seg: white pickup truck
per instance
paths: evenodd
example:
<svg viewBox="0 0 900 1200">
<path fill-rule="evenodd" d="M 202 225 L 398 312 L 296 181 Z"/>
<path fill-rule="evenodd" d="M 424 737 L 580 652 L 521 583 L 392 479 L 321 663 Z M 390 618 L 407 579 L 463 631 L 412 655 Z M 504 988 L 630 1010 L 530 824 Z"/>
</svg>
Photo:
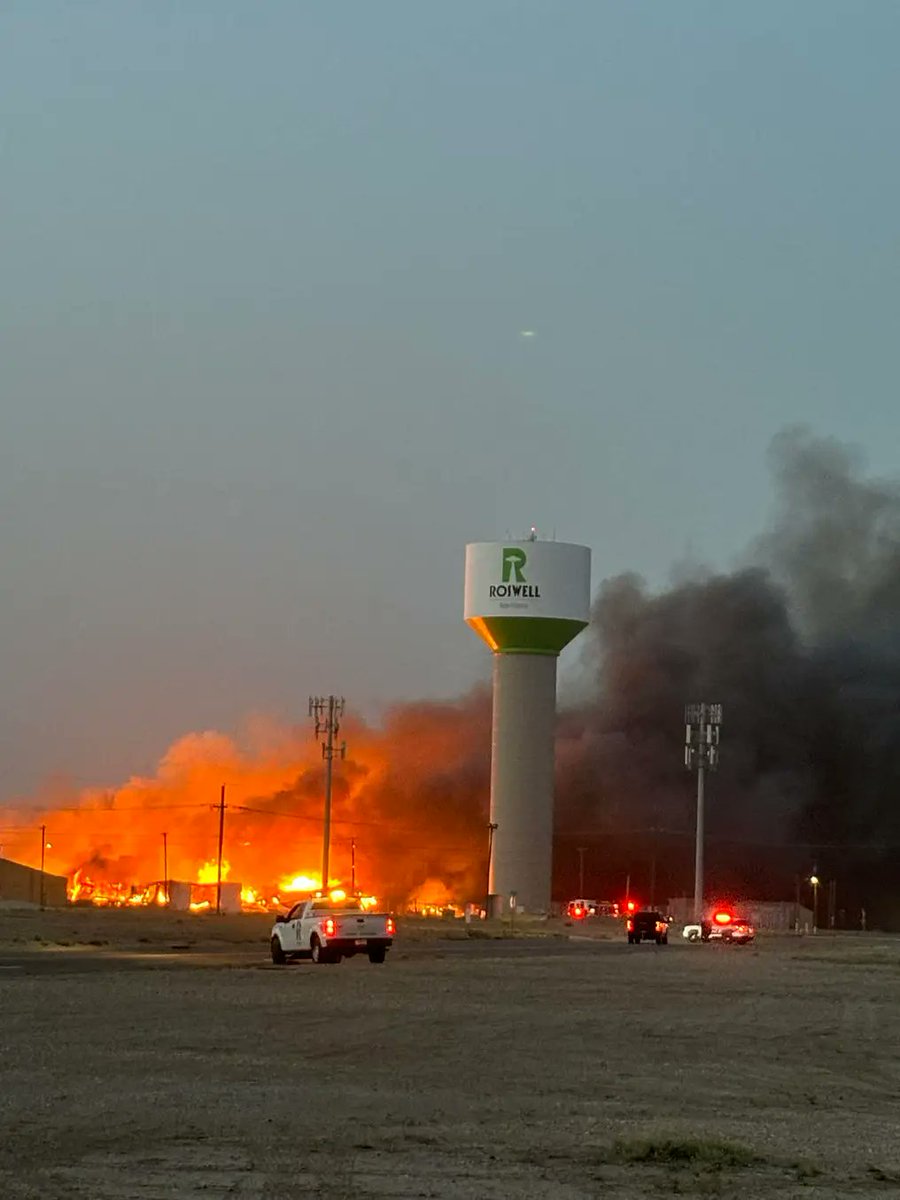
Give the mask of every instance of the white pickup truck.
<svg viewBox="0 0 900 1200">
<path fill-rule="evenodd" d="M 270 945 L 272 962 L 283 965 L 289 958 L 308 957 L 315 963 L 338 963 L 343 958 L 367 952 L 370 963 L 384 963 L 387 950 L 392 946 L 396 923 L 389 914 L 368 912 L 357 898 L 349 898 L 339 901 L 323 897 L 302 901 L 294 905 L 286 915 L 276 917 L 272 931 Z"/>
</svg>

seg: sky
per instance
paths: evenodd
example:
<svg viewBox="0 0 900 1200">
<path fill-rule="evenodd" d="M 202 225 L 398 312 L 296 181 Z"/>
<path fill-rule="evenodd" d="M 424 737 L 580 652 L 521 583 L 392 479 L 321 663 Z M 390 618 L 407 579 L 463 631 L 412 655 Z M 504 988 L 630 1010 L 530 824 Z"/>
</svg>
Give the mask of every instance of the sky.
<svg viewBox="0 0 900 1200">
<path fill-rule="evenodd" d="M 489 677 L 489 655 L 461 621 L 464 543 L 538 532 L 592 546 L 594 582 L 633 569 L 661 588 L 680 559 L 729 568 L 766 523 L 772 500 L 765 453 L 774 433 L 797 422 L 861 447 L 874 474 L 894 474 L 900 435 L 897 400 L 900 162 L 895 152 L 900 8 L 892 2 L 623 3 L 601 0 L 344 1 L 252 0 L 5 0 L 0 11 L 0 650 L 0 803 L 65 781 L 106 785 L 149 771 L 171 741 L 188 730 L 236 729 L 254 713 L 303 722 L 309 693 L 344 693 L 349 708 L 374 718 L 394 701 L 454 696 Z"/>
</svg>

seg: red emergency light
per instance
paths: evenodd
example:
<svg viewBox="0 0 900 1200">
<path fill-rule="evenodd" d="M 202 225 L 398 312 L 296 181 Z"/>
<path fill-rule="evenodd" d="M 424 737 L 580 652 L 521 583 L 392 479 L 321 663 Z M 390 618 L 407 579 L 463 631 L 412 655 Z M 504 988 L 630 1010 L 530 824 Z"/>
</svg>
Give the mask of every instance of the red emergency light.
<svg viewBox="0 0 900 1200">
<path fill-rule="evenodd" d="M 719 925 L 728 925 L 732 920 L 732 916 L 729 912 L 722 910 L 724 911 L 717 911 L 713 917 L 714 922 Z"/>
</svg>

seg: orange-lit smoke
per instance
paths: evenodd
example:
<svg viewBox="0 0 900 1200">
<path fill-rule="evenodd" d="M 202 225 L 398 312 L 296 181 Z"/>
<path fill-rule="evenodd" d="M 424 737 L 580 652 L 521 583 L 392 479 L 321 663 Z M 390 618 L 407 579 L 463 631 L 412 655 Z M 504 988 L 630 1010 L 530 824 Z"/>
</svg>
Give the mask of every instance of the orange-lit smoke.
<svg viewBox="0 0 900 1200">
<path fill-rule="evenodd" d="M 256 720 L 241 742 L 216 732 L 188 734 L 171 745 L 151 778 L 133 778 L 113 790 L 87 789 L 40 809 L 29 806 L 3 810 L 3 856 L 39 866 L 41 824 L 47 827 L 46 871 L 69 876 L 71 889 L 82 899 L 106 897 L 110 903 L 163 903 L 166 897 L 148 886 L 168 879 L 213 884 L 217 881 L 218 805 L 222 784 L 226 788 L 222 879 L 241 884 L 246 907 L 269 907 L 273 897 L 290 904 L 291 894 L 314 889 L 321 881 L 324 772 L 320 749 L 306 724 L 289 730 Z M 404 706 L 390 712 L 381 730 L 347 720 L 341 733 L 348 741 L 347 760 L 335 764 L 329 886 L 348 885 L 351 879 L 351 838 L 355 841 L 357 887 L 397 906 L 433 892 L 439 901 L 479 898 L 484 888 L 489 767 L 490 700 L 479 692 L 457 703 Z"/>
</svg>

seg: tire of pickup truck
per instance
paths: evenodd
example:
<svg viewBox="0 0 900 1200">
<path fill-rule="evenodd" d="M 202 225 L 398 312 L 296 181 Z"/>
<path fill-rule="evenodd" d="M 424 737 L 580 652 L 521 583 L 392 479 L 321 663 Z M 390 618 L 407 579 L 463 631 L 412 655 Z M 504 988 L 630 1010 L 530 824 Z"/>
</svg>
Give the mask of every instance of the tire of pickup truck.
<svg viewBox="0 0 900 1200">
<path fill-rule="evenodd" d="M 322 964 L 328 961 L 327 955 L 322 946 L 318 936 L 314 934 L 311 941 L 310 949 L 312 962 L 315 964 Z"/>
<path fill-rule="evenodd" d="M 369 962 L 373 964 L 384 964 L 386 957 L 386 949 L 383 945 L 379 947 L 373 947 L 369 949 L 368 954 Z"/>
<path fill-rule="evenodd" d="M 270 947 L 272 962 L 277 965 L 284 965 L 287 961 L 285 953 L 277 936 L 273 936 L 270 943 Z"/>
</svg>

